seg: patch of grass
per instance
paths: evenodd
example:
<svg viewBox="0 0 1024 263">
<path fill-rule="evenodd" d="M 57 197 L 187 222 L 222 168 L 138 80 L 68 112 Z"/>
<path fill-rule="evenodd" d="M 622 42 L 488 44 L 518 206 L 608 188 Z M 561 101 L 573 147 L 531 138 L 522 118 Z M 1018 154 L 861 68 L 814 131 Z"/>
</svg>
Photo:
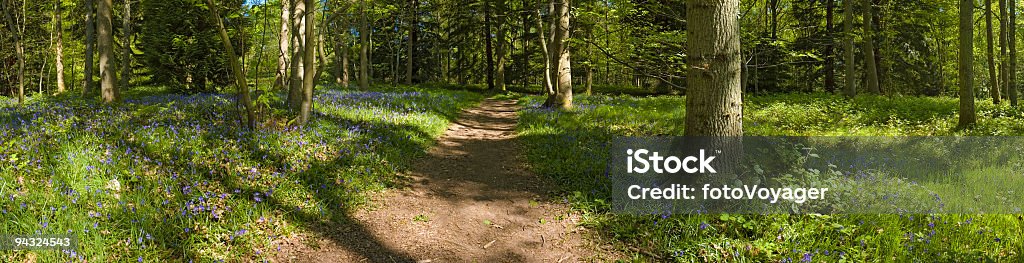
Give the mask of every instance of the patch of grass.
<svg viewBox="0 0 1024 263">
<path fill-rule="evenodd" d="M 22 108 L 0 100 L 0 211 L 4 220 L 0 232 L 12 234 L 74 234 L 80 239 L 76 251 L 1 251 L 0 261 L 17 262 L 32 258 L 44 262 L 70 261 L 119 262 L 142 260 L 211 262 L 220 260 L 261 261 L 277 252 L 279 241 L 301 231 L 312 231 L 325 222 L 345 222 L 351 209 L 367 202 L 364 193 L 390 186 L 398 170 L 404 169 L 412 159 L 424 152 L 463 108 L 475 105 L 483 96 L 465 91 L 417 89 L 356 91 L 320 89 L 316 97 L 312 122 L 301 128 L 269 126 L 251 132 L 240 128 L 233 95 L 202 94 L 188 95 L 165 94 L 127 97 L 122 104 L 98 105 L 94 100 L 67 96 L 56 98 L 34 98 Z"/>
<path fill-rule="evenodd" d="M 608 240 L 632 256 L 631 261 L 776 262 L 812 261 L 841 262 L 940 261 L 1019 261 L 1024 255 L 1024 219 L 1019 215 L 971 215 L 967 214 L 899 215 L 680 215 L 641 216 L 610 214 L 610 184 L 606 176 L 609 143 L 614 136 L 683 135 L 685 98 L 674 96 L 636 97 L 627 96 L 583 95 L 575 97 L 576 109 L 569 111 L 551 110 L 539 107 L 543 97 L 529 96 L 521 99 L 519 132 L 525 146 L 527 158 L 535 171 L 554 179 L 565 193 L 565 200 L 583 214 L 584 225 L 596 230 L 602 240 Z M 852 99 L 824 94 L 780 94 L 745 98 L 744 129 L 747 135 L 835 136 L 902 135 L 1024 135 L 1024 114 L 1019 110 L 985 101 L 978 102 L 979 124 L 973 129 L 956 132 L 957 100 L 950 98 L 933 98 L 862 96 Z"/>
</svg>

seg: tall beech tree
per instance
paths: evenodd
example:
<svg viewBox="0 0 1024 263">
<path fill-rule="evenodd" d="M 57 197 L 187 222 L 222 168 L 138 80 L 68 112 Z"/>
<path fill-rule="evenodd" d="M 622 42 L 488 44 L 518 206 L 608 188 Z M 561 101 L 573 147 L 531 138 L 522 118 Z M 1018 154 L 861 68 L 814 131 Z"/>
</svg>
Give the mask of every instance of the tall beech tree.
<svg viewBox="0 0 1024 263">
<path fill-rule="evenodd" d="M 117 85 L 117 79 L 114 62 L 115 58 L 113 47 L 114 43 L 112 22 L 113 10 L 112 0 L 99 0 L 97 7 L 97 27 L 98 39 L 97 44 L 99 51 L 99 71 L 101 79 L 101 95 L 103 102 L 107 103 L 116 102 L 119 98 L 119 91 Z"/>
<path fill-rule="evenodd" d="M 996 66 L 995 62 L 994 49 L 993 25 L 992 0 L 985 0 L 986 47 L 987 66 L 988 68 L 989 84 L 990 94 L 994 104 L 1000 104 L 1000 82 L 997 77 Z"/>
<path fill-rule="evenodd" d="M 288 70 L 291 64 L 291 42 L 292 44 L 291 29 L 292 22 L 291 13 L 291 0 L 280 0 L 281 4 L 280 29 L 279 32 L 279 47 L 277 71 L 275 77 L 274 87 L 281 88 L 290 87 L 287 82 L 291 75 L 288 75 Z"/>
<path fill-rule="evenodd" d="M 303 31 L 305 41 L 302 45 L 304 66 L 302 82 L 302 97 L 300 101 L 299 114 L 299 123 L 305 125 L 309 119 L 312 107 L 312 102 L 317 71 L 315 61 L 316 50 L 314 46 L 317 41 L 315 34 L 317 0 L 303 0 L 305 9 L 301 11 L 304 22 L 304 27 Z"/>
<path fill-rule="evenodd" d="M 959 57 L 959 65 L 958 69 L 959 73 L 959 111 L 958 128 L 967 128 L 974 125 L 977 119 L 975 109 L 973 85 L 974 74 L 973 71 L 974 60 L 973 49 L 973 0 L 960 0 L 959 9 L 959 46 L 960 50 Z"/>
<path fill-rule="evenodd" d="M 132 33 L 131 24 L 132 19 L 131 10 L 131 0 L 124 0 L 124 11 L 122 15 L 122 34 L 121 67 L 120 82 L 119 86 L 126 89 L 130 84 L 132 69 L 132 64 L 131 37 Z"/>
<path fill-rule="evenodd" d="M 548 47 L 554 69 L 553 81 L 555 93 L 548 106 L 564 109 L 570 109 L 573 107 L 572 76 L 569 41 L 570 33 L 570 0 L 552 0 L 553 9 L 552 18 L 552 39 Z"/>
<path fill-rule="evenodd" d="M 1008 20 L 1008 32 L 1011 32 L 1008 34 L 1009 64 L 1008 72 L 1010 72 L 1008 79 L 1008 88 L 1010 104 L 1014 107 L 1018 106 L 1018 100 L 1017 71 L 1017 57 L 1016 42 L 1017 30 L 1016 0 L 1010 0 L 1008 6 L 1008 11 L 1009 15 Z"/>
<path fill-rule="evenodd" d="M 55 61 L 57 93 L 63 93 L 66 91 L 65 72 L 64 57 L 63 28 L 63 1 L 57 0 L 54 6 L 55 40 L 56 40 L 55 47 Z"/>
<path fill-rule="evenodd" d="M 688 40 L 686 44 L 689 53 L 686 62 L 688 66 L 685 123 L 685 136 L 742 136 L 742 102 L 740 82 L 741 76 L 740 36 L 739 25 L 736 14 L 739 13 L 739 0 L 687 0 L 686 16 Z"/>
<path fill-rule="evenodd" d="M 84 44 L 85 48 L 84 53 L 84 74 L 82 95 L 87 95 L 93 88 L 94 65 L 96 37 L 95 33 L 96 27 L 96 0 L 85 0 L 86 9 L 85 20 L 85 31 Z"/>
<path fill-rule="evenodd" d="M 844 5 L 843 10 L 844 15 L 843 30 L 844 34 L 843 41 L 845 68 L 845 85 L 844 94 L 849 97 L 852 97 L 856 95 L 855 76 L 855 65 L 854 42 L 853 26 L 854 22 L 853 5 L 853 0 L 842 0 Z"/>
<path fill-rule="evenodd" d="M 879 81 L 876 57 L 875 54 L 875 44 L 873 39 L 872 20 L 873 16 L 872 11 L 872 0 L 862 0 L 864 4 L 863 9 L 864 9 L 863 20 L 864 18 L 863 26 L 864 48 L 863 48 L 865 64 L 866 85 L 868 92 L 875 94 L 880 93 Z"/>
</svg>

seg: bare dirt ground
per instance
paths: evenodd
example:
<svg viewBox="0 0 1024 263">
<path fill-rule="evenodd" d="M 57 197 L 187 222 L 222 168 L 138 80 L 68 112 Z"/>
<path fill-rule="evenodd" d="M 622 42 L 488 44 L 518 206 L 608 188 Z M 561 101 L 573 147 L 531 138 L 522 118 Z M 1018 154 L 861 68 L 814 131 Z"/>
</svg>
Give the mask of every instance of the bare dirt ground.
<svg viewBox="0 0 1024 263">
<path fill-rule="evenodd" d="M 579 216 L 570 212 L 565 203 L 550 201 L 551 184 L 528 170 L 515 137 L 517 117 L 515 101 L 486 100 L 478 107 L 463 112 L 425 157 L 417 161 L 405 177 L 404 187 L 377 194 L 369 207 L 354 214 L 350 222 L 327 228 L 314 234 L 331 236 L 302 236 L 284 245 L 276 261 L 286 262 L 566 262 L 597 261 L 601 256 L 597 254 L 598 249 L 582 238 L 586 231 L 577 226 Z"/>
</svg>

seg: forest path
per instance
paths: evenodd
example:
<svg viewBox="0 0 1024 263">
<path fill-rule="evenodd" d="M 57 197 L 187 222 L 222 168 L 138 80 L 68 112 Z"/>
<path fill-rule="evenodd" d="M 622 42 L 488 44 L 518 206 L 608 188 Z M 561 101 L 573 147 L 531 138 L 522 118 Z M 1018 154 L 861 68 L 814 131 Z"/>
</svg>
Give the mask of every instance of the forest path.
<svg viewBox="0 0 1024 263">
<path fill-rule="evenodd" d="M 528 170 L 516 138 L 517 106 L 515 101 L 487 99 L 476 108 L 466 109 L 422 159 L 416 161 L 398 188 L 375 195 L 369 207 L 354 214 L 351 222 L 328 232 L 336 238 L 326 238 L 311 246 L 308 241 L 297 242 L 282 252 L 282 261 L 303 262 L 575 262 L 588 260 L 594 251 L 581 237 L 583 230 L 577 226 L 579 216 L 571 212 L 565 203 L 550 201 L 551 184 Z"/>
</svg>

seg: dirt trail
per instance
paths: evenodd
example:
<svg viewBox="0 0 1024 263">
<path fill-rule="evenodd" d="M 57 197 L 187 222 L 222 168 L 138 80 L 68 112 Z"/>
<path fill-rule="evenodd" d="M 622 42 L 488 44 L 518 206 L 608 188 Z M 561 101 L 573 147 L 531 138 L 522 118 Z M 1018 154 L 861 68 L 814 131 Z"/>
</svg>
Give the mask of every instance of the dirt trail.
<svg viewBox="0 0 1024 263">
<path fill-rule="evenodd" d="M 550 184 L 527 169 L 514 130 L 518 119 L 515 101 L 486 100 L 478 107 L 464 111 L 428 153 L 414 164 L 402 188 L 375 195 L 372 206 L 353 215 L 353 222 L 325 232 L 335 238 L 303 238 L 321 240 L 317 242 L 298 241 L 288 245 L 279 255 L 281 261 L 302 262 L 575 262 L 591 260 L 592 250 L 581 238 L 581 229 L 576 227 L 578 216 L 569 212 L 565 204 L 549 201 Z"/>
</svg>

